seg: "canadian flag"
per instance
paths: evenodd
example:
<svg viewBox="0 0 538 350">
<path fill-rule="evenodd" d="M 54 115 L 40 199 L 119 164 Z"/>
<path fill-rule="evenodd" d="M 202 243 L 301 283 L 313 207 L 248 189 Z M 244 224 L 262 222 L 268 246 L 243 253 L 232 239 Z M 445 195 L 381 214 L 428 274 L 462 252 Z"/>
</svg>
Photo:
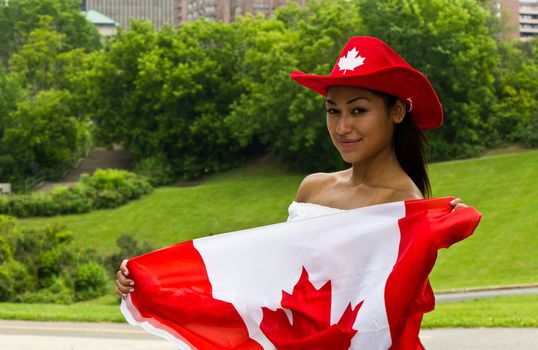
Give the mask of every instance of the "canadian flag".
<svg viewBox="0 0 538 350">
<path fill-rule="evenodd" d="M 328 350 L 359 349 L 422 349 L 418 336 L 423 313 L 431 311 L 436 303 L 427 277 L 433 267 L 439 248 L 447 247 L 471 235 L 482 217 L 472 206 L 452 211 L 450 197 L 388 203 L 212 236 L 178 244 L 130 259 L 128 263 L 129 276 L 135 280 L 136 288 L 120 306 L 127 321 L 173 342 L 181 349 L 324 349 Z"/>
</svg>

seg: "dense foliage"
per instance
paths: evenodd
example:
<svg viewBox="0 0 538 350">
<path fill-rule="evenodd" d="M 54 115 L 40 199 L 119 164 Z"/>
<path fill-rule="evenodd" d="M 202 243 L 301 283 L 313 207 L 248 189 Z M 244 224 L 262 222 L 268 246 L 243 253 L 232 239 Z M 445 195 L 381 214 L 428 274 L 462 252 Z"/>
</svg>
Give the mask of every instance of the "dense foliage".
<svg viewBox="0 0 538 350">
<path fill-rule="evenodd" d="M 488 24 L 491 20 L 489 9 L 481 6 L 474 0 L 436 1 L 424 0 L 389 0 L 383 1 L 361 0 L 361 13 L 368 13 L 367 30 L 368 34 L 379 37 L 387 42 L 411 64 L 425 74 L 431 81 L 441 100 L 445 114 L 444 126 L 429 133 L 429 138 L 432 143 L 433 159 L 449 159 L 466 157 L 478 154 L 486 144 L 481 142 L 485 125 L 491 116 L 491 107 L 495 101 L 493 85 L 494 81 L 494 70 L 498 60 L 493 32 Z"/>
<path fill-rule="evenodd" d="M 90 299 L 106 294 L 109 279 L 103 266 L 98 263 L 99 259 L 93 250 L 82 248 L 75 244 L 72 233 L 61 226 L 53 225 L 40 230 L 19 230 L 16 219 L 6 216 L 0 215 L 0 301 L 8 301 L 38 303 L 58 303 L 67 304 L 77 301 Z"/>
<path fill-rule="evenodd" d="M 538 147 L 538 39 L 527 42 L 505 42 L 499 43 L 500 60 L 498 69 L 496 71 L 497 77 L 495 86 L 498 99 L 497 103 L 493 106 L 493 117 L 488 128 L 491 132 L 488 139 L 491 144 L 499 143 L 504 141 L 520 143 L 527 147 Z"/>
<path fill-rule="evenodd" d="M 56 187 L 50 192 L 40 192 L 0 197 L 0 213 L 20 218 L 39 216 L 49 216 L 87 212 L 98 209 L 115 208 L 152 191 L 152 187 L 144 177 L 123 170 L 111 169 L 97 169 L 93 175 L 83 174 L 79 182 L 71 187 Z"/>
<path fill-rule="evenodd" d="M 336 170 L 344 165 L 326 134 L 323 100 L 314 93 L 292 82 L 288 74 L 297 68 L 310 73 L 328 74 L 343 44 L 353 35 L 370 35 L 379 37 L 389 43 L 409 62 L 428 76 L 438 92 L 445 111 L 445 125 L 427 134 L 432 146 L 431 160 L 444 160 L 478 155 L 485 148 L 511 142 L 532 146 L 537 120 L 535 89 L 532 82 L 538 63 L 532 49 L 495 40 L 499 26 L 489 12 L 488 3 L 470 0 L 444 1 L 407 0 L 403 1 L 387 0 L 327 1 L 310 1 L 304 8 L 294 4 L 279 9 L 270 19 L 247 17 L 230 24 L 199 21 L 187 24 L 175 31 L 168 28 L 155 34 L 147 24 L 141 23 L 117 36 L 100 55 L 91 73 L 95 81 L 122 81 L 121 85 L 102 84 L 93 96 L 99 137 L 106 142 L 121 142 L 135 152 L 140 162 L 152 165 L 154 170 L 168 166 L 163 173 L 189 178 L 235 166 L 251 153 L 271 152 L 289 166 L 305 171 Z M 511 131 L 502 126 L 508 122 Z"/>
<path fill-rule="evenodd" d="M 83 72 L 87 70 L 88 52 L 101 46 L 100 37 L 94 26 L 89 23 L 81 13 L 79 0 L 13 0 L 0 3 L 0 77 L 0 178 L 2 182 L 11 182 L 17 190 L 22 189 L 26 178 L 36 176 L 53 179 L 75 165 L 80 157 L 85 155 L 91 145 L 90 120 L 87 116 L 82 92 L 85 88 Z"/>
<path fill-rule="evenodd" d="M 156 33 L 151 25 L 145 22 L 134 22 L 131 31 L 121 32 L 102 55 L 97 55 L 95 67 L 91 73 L 94 119 L 100 139 L 110 142 L 119 141 L 141 161 L 162 158 L 171 165 L 175 172 L 183 174 L 187 177 L 197 176 L 205 172 L 215 172 L 239 165 L 242 158 L 240 145 L 231 135 L 232 129 L 222 121 L 229 112 L 229 106 L 244 90 L 238 68 L 241 62 L 241 48 L 243 39 L 233 27 L 216 23 L 195 23 L 186 25 L 178 32 L 168 27 Z"/>
<path fill-rule="evenodd" d="M 4 67 L 0 66 L 0 180 L 14 183 L 42 171 L 50 177 L 54 169 L 74 162 L 90 144 L 93 136 L 102 145 L 122 144 L 136 156 L 135 170 L 149 177 L 153 185 L 168 183 L 179 177 L 188 179 L 238 166 L 249 157 L 271 152 L 290 167 L 306 172 L 337 170 L 345 165 L 327 136 L 323 98 L 295 83 L 288 76 L 295 68 L 309 73 L 328 74 L 342 46 L 353 35 L 369 35 L 380 37 L 429 78 L 439 95 L 445 111 L 445 125 L 426 134 L 432 145 L 431 160 L 444 160 L 478 155 L 486 148 L 513 142 L 534 148 L 538 143 L 538 78 L 538 40 L 525 43 L 503 42 L 497 40 L 500 24 L 491 14 L 488 1 L 460 0 L 335 0 L 311 0 L 303 7 L 293 3 L 279 9 L 269 18 L 246 16 L 230 24 L 201 20 L 187 23 L 176 29 L 167 26 L 156 32 L 150 22 L 134 21 L 129 29 L 123 29 L 100 50 L 95 50 L 99 45 L 73 0 L 14 0 L 0 6 L 0 27 L 12 22 L 14 28 L 4 31 L 6 45 L 0 53 Z"/>
<path fill-rule="evenodd" d="M 101 46 L 99 34 L 94 26 L 86 20 L 80 10 L 81 0 L 10 0 L 8 1 L 0 1 L 0 41 L 2 44 L 0 47 L 0 64 L 6 65 L 12 54 L 18 51 L 24 46 L 28 39 L 29 34 L 38 27 L 40 16 L 48 16 L 53 19 L 52 23 L 54 31 L 65 35 L 66 40 L 64 50 L 67 51 L 77 48 L 83 48 L 89 51 L 99 48 Z"/>
<path fill-rule="evenodd" d="M 132 235 L 126 234 L 121 234 L 116 241 L 119 250 L 109 255 L 105 259 L 105 265 L 110 274 L 113 275 L 118 271 L 118 268 L 124 259 L 128 259 L 137 256 L 153 251 L 156 249 L 148 243 L 144 241 L 141 245 Z"/>
</svg>

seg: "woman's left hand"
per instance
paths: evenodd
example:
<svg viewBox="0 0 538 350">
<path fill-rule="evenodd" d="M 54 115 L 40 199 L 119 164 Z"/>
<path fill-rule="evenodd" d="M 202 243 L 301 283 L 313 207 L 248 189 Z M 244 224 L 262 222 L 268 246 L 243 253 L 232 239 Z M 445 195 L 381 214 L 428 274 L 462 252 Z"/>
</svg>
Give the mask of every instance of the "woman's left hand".
<svg viewBox="0 0 538 350">
<path fill-rule="evenodd" d="M 453 211 L 456 210 L 466 207 L 468 207 L 468 205 L 464 204 L 462 200 L 460 198 L 456 198 L 450 202 L 450 204 L 453 208 Z"/>
</svg>

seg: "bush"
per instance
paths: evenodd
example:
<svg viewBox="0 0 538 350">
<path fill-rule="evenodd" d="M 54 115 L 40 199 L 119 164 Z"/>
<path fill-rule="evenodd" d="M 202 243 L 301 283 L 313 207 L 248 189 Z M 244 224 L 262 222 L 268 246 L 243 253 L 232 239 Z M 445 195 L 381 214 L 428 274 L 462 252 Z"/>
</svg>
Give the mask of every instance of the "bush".
<svg viewBox="0 0 538 350">
<path fill-rule="evenodd" d="M 0 265 L 0 301 L 7 301 L 13 298 L 14 293 L 13 288 L 14 290 L 14 284 L 15 282 L 6 264 Z"/>
<path fill-rule="evenodd" d="M 21 195 L 14 195 L 6 197 L 0 197 L 0 213 L 21 218 L 36 216 L 48 216 L 88 212 L 95 209 L 114 208 L 150 192 L 154 189 L 145 177 L 127 171 L 114 169 L 99 169 L 93 175 L 83 174 L 79 183 L 71 187 L 57 187 L 48 193 L 36 193 Z"/>
<path fill-rule="evenodd" d="M 93 189 L 98 192 L 107 190 L 116 192 L 126 199 L 132 199 L 137 198 L 152 191 L 152 186 L 144 176 L 138 175 L 124 170 L 112 169 L 97 169 L 92 176 L 84 175 L 81 178 L 81 183 Z"/>
<path fill-rule="evenodd" d="M 76 300 L 85 300 L 95 298 L 105 294 L 108 280 L 105 268 L 104 267 L 94 262 L 88 262 L 77 267 L 74 274 L 74 287 Z"/>
<path fill-rule="evenodd" d="M 14 260 L 11 260 L 0 265 L 0 301 L 14 301 L 18 295 L 22 294 L 26 290 L 32 290 L 35 284 L 34 280 L 24 265 Z"/>
<path fill-rule="evenodd" d="M 139 246 L 137 240 L 133 236 L 126 234 L 122 234 L 116 241 L 118 247 L 120 248 L 119 251 L 110 255 L 105 258 L 105 264 L 108 270 L 111 274 L 115 274 L 122 261 L 131 257 L 136 256 L 155 250 L 156 249 L 146 242 Z"/>
<path fill-rule="evenodd" d="M 36 211 L 38 214 L 47 213 L 49 208 L 52 209 L 56 209 L 56 214 L 61 214 L 82 213 L 91 211 L 93 204 L 93 200 L 89 189 L 83 185 L 78 184 L 70 188 L 64 187 L 58 187 L 52 190 L 50 194 L 52 205 L 39 207 L 43 210 Z M 54 213 L 54 210 L 49 211 Z M 47 202 L 41 201 L 45 204 Z"/>
<path fill-rule="evenodd" d="M 174 179 L 174 173 L 170 162 L 165 155 L 161 153 L 156 155 L 145 158 L 141 160 L 136 163 L 134 171 L 148 178 L 151 185 L 156 186 L 163 185 L 171 183 Z"/>
<path fill-rule="evenodd" d="M 127 201 L 121 194 L 115 191 L 107 190 L 103 190 L 98 192 L 96 196 L 94 204 L 96 209 L 104 209 L 117 207 L 123 204 Z"/>
<path fill-rule="evenodd" d="M 14 298 L 14 301 L 29 303 L 45 303 L 68 304 L 74 302 L 75 296 L 73 289 L 69 285 L 64 278 L 55 276 L 52 281 L 49 287 L 38 291 L 26 291 Z"/>
<path fill-rule="evenodd" d="M 0 237 L 0 264 L 2 264 L 6 262 L 11 259 L 12 255 L 11 247 L 10 246 L 6 238 L 1 236 Z"/>
<path fill-rule="evenodd" d="M 75 242 L 72 233 L 60 224 L 54 224 L 40 230 L 19 230 L 15 219 L 0 215 L 0 249 L 3 253 L 4 258 L 0 266 L 0 301 L 52 303 L 61 303 L 65 304 L 97 297 L 105 294 L 108 280 L 105 268 L 98 263 L 98 258 L 93 250 L 78 247 Z"/>
</svg>

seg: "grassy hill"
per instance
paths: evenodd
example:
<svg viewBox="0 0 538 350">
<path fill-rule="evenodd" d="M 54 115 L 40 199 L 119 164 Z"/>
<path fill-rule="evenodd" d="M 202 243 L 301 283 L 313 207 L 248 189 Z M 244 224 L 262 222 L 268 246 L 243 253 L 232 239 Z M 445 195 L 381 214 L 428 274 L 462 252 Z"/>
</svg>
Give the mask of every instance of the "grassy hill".
<svg viewBox="0 0 538 350">
<path fill-rule="evenodd" d="M 434 196 L 454 195 L 461 198 L 478 209 L 483 214 L 482 221 L 472 237 L 446 250 L 442 250 L 431 278 L 434 289 L 441 289 L 483 286 L 534 283 L 538 282 L 538 207 L 538 151 L 504 155 L 468 160 L 440 163 L 431 165 L 432 184 Z"/>
<path fill-rule="evenodd" d="M 430 169 L 434 197 L 451 195 L 462 198 L 467 203 L 476 207 L 484 216 L 474 236 L 441 253 L 431 278 L 435 290 L 493 285 L 503 285 L 538 282 L 536 274 L 538 270 L 538 183 L 538 151 L 528 152 L 468 160 L 431 164 Z M 264 225 L 287 220 L 287 206 L 294 197 L 298 186 L 304 176 L 290 173 L 273 164 L 250 166 L 207 178 L 195 187 L 159 187 L 154 193 L 117 209 L 96 211 L 91 213 L 54 218 L 39 218 L 20 220 L 23 226 L 32 227 L 44 225 L 57 220 L 64 221 L 75 234 L 78 241 L 103 253 L 109 253 L 116 250 L 115 240 L 120 234 L 129 233 L 158 247 L 202 236 Z"/>
</svg>

